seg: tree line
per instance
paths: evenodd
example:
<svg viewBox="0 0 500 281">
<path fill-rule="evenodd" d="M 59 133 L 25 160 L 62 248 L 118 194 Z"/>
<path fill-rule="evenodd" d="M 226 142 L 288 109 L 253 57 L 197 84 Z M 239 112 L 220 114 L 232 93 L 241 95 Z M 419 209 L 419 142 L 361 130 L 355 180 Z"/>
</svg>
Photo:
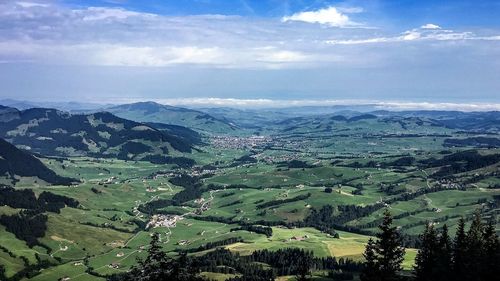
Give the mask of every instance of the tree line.
<svg viewBox="0 0 500 281">
<path fill-rule="evenodd" d="M 308 280 L 313 270 L 321 270 L 355 272 L 361 269 L 361 263 L 346 259 L 337 259 L 333 257 L 319 258 L 313 256 L 312 252 L 302 249 L 288 248 L 275 251 L 263 250 L 256 251 L 246 257 L 222 248 L 218 248 L 201 256 L 187 256 L 185 252 L 180 254 L 177 259 L 171 258 L 161 249 L 158 234 L 153 233 L 146 259 L 141 261 L 128 272 L 114 275 L 108 278 L 109 281 L 169 280 L 176 281 L 199 281 L 207 279 L 200 276 L 200 272 L 212 272 L 230 274 L 237 274 L 227 281 L 274 281 L 276 276 L 291 275 L 297 276 L 297 280 Z"/>
<path fill-rule="evenodd" d="M 476 212 L 470 226 L 467 232 L 465 228 L 465 219 L 460 219 L 455 237 L 452 242 L 445 224 L 440 232 L 436 230 L 433 224 L 428 224 L 421 236 L 421 245 L 415 261 L 415 268 L 414 272 L 416 281 L 442 281 L 446 280 L 467 281 L 483 281 L 496 280 L 500 275 L 500 245 L 498 237 L 496 233 L 494 220 L 490 219 L 487 224 L 483 224 L 480 213 Z"/>
<path fill-rule="evenodd" d="M 403 238 L 398 227 L 393 225 L 393 219 L 389 211 L 385 210 L 383 218 L 379 226 L 379 231 L 374 239 L 369 239 L 363 254 L 365 261 L 361 263 L 346 259 L 337 259 L 333 257 L 317 258 L 310 251 L 293 248 L 280 249 L 276 251 L 258 250 L 247 256 L 242 256 L 223 248 L 217 248 L 201 256 L 187 256 L 185 252 L 181 253 L 177 259 L 171 258 L 162 251 L 157 233 L 153 234 L 147 258 L 134 267 L 129 272 L 111 276 L 107 280 L 114 281 L 163 280 L 182 281 L 200 281 L 205 280 L 199 272 L 212 272 L 230 274 L 236 274 L 228 281 L 272 281 L 278 276 L 295 275 L 297 280 L 310 280 L 314 271 L 326 271 L 329 278 L 336 280 L 352 280 L 358 272 L 362 281 L 401 281 L 405 280 L 426 281 L 443 281 L 447 280 L 468 281 L 486 281 L 495 280 L 499 275 L 500 244 L 495 229 L 495 222 L 491 219 L 486 225 L 482 222 L 480 212 L 476 213 L 468 231 L 465 228 L 465 220 L 461 219 L 454 240 L 450 238 L 447 227 L 443 226 L 441 230 L 436 230 L 433 224 L 428 224 L 424 231 L 420 236 L 420 244 L 412 276 L 406 276 L 401 274 L 405 251 L 403 244 Z M 209 246 L 224 245 L 227 241 L 221 241 Z"/>
<path fill-rule="evenodd" d="M 47 211 L 57 213 L 66 206 L 76 208 L 80 203 L 75 199 L 45 191 L 40 194 L 37 198 L 33 190 L 27 189 L 17 190 L 8 186 L 4 186 L 0 188 L 0 206 L 5 205 L 14 208 L 19 208 L 40 211 L 38 212 L 43 212 Z"/>
<path fill-rule="evenodd" d="M 500 274 L 500 242 L 496 233 L 494 220 L 490 219 L 487 225 L 483 224 L 480 213 L 476 211 L 468 232 L 465 228 L 465 219 L 460 218 L 456 235 L 452 241 L 448 233 L 448 229 L 445 224 L 440 231 L 436 230 L 433 223 L 429 223 L 420 237 L 420 246 L 415 261 L 412 277 L 403 277 L 400 273 L 405 252 L 403 245 L 403 240 L 398 228 L 392 225 L 392 217 L 386 209 L 376 240 L 370 238 L 363 255 L 365 259 L 364 266 L 360 277 L 362 281 L 389 281 L 404 280 L 427 281 L 445 281 L 449 280 L 462 281 L 487 281 L 496 280 Z"/>
<path fill-rule="evenodd" d="M 257 209 L 261 209 L 275 206 L 287 203 L 304 200 L 310 197 L 311 195 L 311 193 L 306 193 L 308 194 L 303 194 L 295 196 L 295 197 L 284 199 L 278 199 L 265 202 L 257 205 L 256 207 Z"/>
<path fill-rule="evenodd" d="M 38 238 L 43 237 L 47 228 L 46 224 L 48 217 L 43 212 L 60 213 L 60 210 L 66 206 L 76 208 L 80 204 L 77 200 L 65 196 L 59 195 L 44 191 L 37 198 L 32 189 L 17 190 L 11 187 L 0 187 L 0 206 L 5 205 L 14 208 L 22 209 L 19 213 L 11 215 L 0 215 L 0 224 L 4 225 L 6 230 L 14 234 L 18 239 L 26 241 L 27 245 L 31 247 L 39 244 Z"/>
</svg>

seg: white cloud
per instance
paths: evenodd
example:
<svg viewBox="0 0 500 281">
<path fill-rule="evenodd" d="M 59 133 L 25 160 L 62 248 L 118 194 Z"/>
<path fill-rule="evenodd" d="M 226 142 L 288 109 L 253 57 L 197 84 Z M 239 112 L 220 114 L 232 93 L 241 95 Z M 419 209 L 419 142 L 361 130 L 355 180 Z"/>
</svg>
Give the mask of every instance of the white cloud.
<svg viewBox="0 0 500 281">
<path fill-rule="evenodd" d="M 334 27 L 360 26 L 360 24 L 351 21 L 349 17 L 341 12 L 335 7 L 326 8 L 314 11 L 308 11 L 296 13 L 290 16 L 286 16 L 282 18 L 282 22 L 295 21 L 310 23 L 317 23 Z"/>
<path fill-rule="evenodd" d="M 383 37 L 374 37 L 376 38 L 358 39 L 334 39 L 326 40 L 325 43 L 331 45 L 357 45 L 368 44 L 379 43 L 390 42 L 391 38 Z"/>
<path fill-rule="evenodd" d="M 153 17 L 154 15 L 152 14 L 130 11 L 120 8 L 114 8 L 94 7 L 90 7 L 85 10 L 75 10 L 76 13 L 84 14 L 83 19 L 85 21 L 93 21 L 109 19 L 126 19 L 130 17 L 136 17 L 140 16 L 145 17 Z"/>
<path fill-rule="evenodd" d="M 95 47 L 103 47 L 96 52 L 92 61 L 93 64 L 116 66 L 151 66 L 158 67 L 179 64 L 211 64 L 216 63 L 222 57 L 222 53 L 216 48 L 200 48 L 192 46 L 180 47 L 134 47 L 114 45 L 110 46 L 94 46 L 93 50 L 99 49 Z"/>
<path fill-rule="evenodd" d="M 422 42 L 435 45 L 442 41 L 454 41 L 465 40 L 478 45 L 500 40 L 500 35 L 489 32 L 480 34 L 439 29 L 419 28 L 396 34 L 385 32 L 381 29 L 351 28 L 323 28 L 310 24 L 297 24 L 297 22 L 307 22 L 340 27 L 366 27 L 351 20 L 348 15 L 363 12 L 363 8 L 330 7 L 323 9 L 298 13 L 282 19 L 290 23 L 284 24 L 274 18 L 248 18 L 240 16 L 219 15 L 169 16 L 152 14 L 118 8 L 93 7 L 76 9 L 53 2 L 49 5 L 36 2 L 4 2 L 0 1 L 0 26 L 4 27 L 0 33 L 0 61 L 5 62 L 29 61 L 34 63 L 55 64 L 164 67 L 185 64 L 214 68 L 269 69 L 380 65 L 403 54 L 395 43 L 404 42 L 409 46 L 416 43 L 415 56 L 425 52 Z M 364 44 L 392 44 L 393 48 L 376 49 L 363 46 Z M 355 48 L 347 47 L 343 45 L 360 45 Z M 492 58 L 497 55 L 491 47 Z"/>
<path fill-rule="evenodd" d="M 41 7 L 48 7 L 51 5 L 47 4 L 32 2 L 27 2 L 19 1 L 21 2 L 16 2 L 16 4 L 24 8 Z"/>
<path fill-rule="evenodd" d="M 29 60 L 49 63 L 53 61 L 66 64 L 74 64 L 116 66 L 165 67 L 185 64 L 190 65 L 198 65 L 222 68 L 263 68 L 274 69 L 292 65 L 304 67 L 304 63 L 310 63 L 316 61 L 338 60 L 336 56 L 322 57 L 297 51 L 292 51 L 272 46 L 256 48 L 230 48 L 187 46 L 129 46 L 121 44 L 101 44 L 97 43 L 85 44 L 76 44 L 51 46 L 42 44 L 30 44 L 14 42 L 0 42 L 0 54 L 11 58 L 11 61 Z"/>
<path fill-rule="evenodd" d="M 397 38 L 401 38 L 402 40 L 409 41 L 417 40 L 421 38 L 421 33 L 414 30 L 410 30 L 412 31 L 408 31 L 404 32 L 402 36 Z"/>
<path fill-rule="evenodd" d="M 164 99 L 155 100 L 161 104 L 175 105 L 204 106 L 222 106 L 245 107 L 273 107 L 277 105 L 280 101 L 268 99 L 248 99 L 226 98 L 186 98 Z"/>
<path fill-rule="evenodd" d="M 281 50 L 276 50 L 278 51 L 274 51 L 263 53 L 262 54 L 258 60 L 266 62 L 279 63 L 295 62 L 299 62 L 307 60 L 308 56 L 302 53 L 293 51 Z"/>
<path fill-rule="evenodd" d="M 288 65 L 294 65 L 321 59 L 301 52 L 280 49 L 276 47 L 268 48 L 220 48 L 216 47 L 208 48 L 202 48 L 194 46 L 172 47 L 136 47 L 110 46 L 104 50 L 97 52 L 96 57 L 91 61 L 95 64 L 102 65 L 137 66 L 155 66 L 159 67 L 183 64 L 202 65 L 224 68 L 268 68 L 270 69 L 281 68 Z"/>
<path fill-rule="evenodd" d="M 218 106 L 256 108 L 276 108 L 300 106 L 333 106 L 337 105 L 368 106 L 379 109 L 398 110 L 448 110 L 471 111 L 496 111 L 500 110 L 500 103 L 446 103 L 394 101 L 366 100 L 351 100 L 347 99 L 343 100 L 322 99 L 312 100 L 305 99 L 289 100 L 263 99 L 251 99 L 221 98 L 209 97 L 201 98 L 183 98 L 161 99 L 155 99 L 155 101 L 164 104 L 179 106 Z M 132 102 L 143 101 L 140 99 L 134 99 L 130 100 L 125 100 L 122 102 Z"/>
<path fill-rule="evenodd" d="M 495 41 L 500 41 L 500 35 L 498 36 L 490 36 L 476 37 L 477 40 Z"/>
<path fill-rule="evenodd" d="M 440 29 L 442 28 L 438 25 L 430 23 L 423 25 L 419 28 L 424 29 L 432 29 L 430 30 L 436 29 Z"/>
<path fill-rule="evenodd" d="M 471 32 L 458 32 L 450 30 L 434 29 L 421 30 L 417 29 L 413 29 L 404 32 L 397 36 L 389 37 L 379 37 L 359 39 L 336 39 L 326 40 L 325 43 L 331 45 L 358 45 L 380 43 L 410 42 L 417 41 L 458 41 L 473 40 L 477 41 L 481 40 L 488 41 L 493 41 L 500 40 L 500 36 L 479 36 Z"/>
<path fill-rule="evenodd" d="M 500 104 L 496 103 L 446 103 L 418 102 L 401 102 L 393 101 L 389 102 L 385 101 L 379 101 L 374 103 L 376 107 L 384 109 L 397 110 L 454 110 L 470 112 L 475 111 L 500 111 Z"/>
</svg>

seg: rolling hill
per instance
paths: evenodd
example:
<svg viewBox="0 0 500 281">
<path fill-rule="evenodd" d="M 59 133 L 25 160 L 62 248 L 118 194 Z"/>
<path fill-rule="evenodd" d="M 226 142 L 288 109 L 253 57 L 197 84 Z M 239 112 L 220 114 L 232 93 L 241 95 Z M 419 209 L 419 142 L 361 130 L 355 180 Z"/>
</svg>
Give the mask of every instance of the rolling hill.
<svg viewBox="0 0 500 281">
<path fill-rule="evenodd" d="M 220 119 L 227 120 L 240 127 L 251 129 L 255 129 L 265 127 L 284 120 L 300 117 L 308 117 L 322 115 L 334 115 L 353 116 L 374 110 L 374 106 L 338 106 L 299 106 L 279 108 L 262 108 L 258 109 L 246 108 L 216 107 L 201 108 L 197 109 Z"/>
<path fill-rule="evenodd" d="M 71 178 L 62 177 L 58 175 L 53 171 L 45 166 L 41 161 L 29 153 L 21 150 L 3 139 L 0 139 L 0 177 L 6 177 L 7 179 L 15 181 L 16 176 L 19 177 L 36 177 L 50 184 L 68 185 L 74 182 L 78 181 Z"/>
<path fill-rule="evenodd" d="M 380 110 L 371 112 L 371 113 L 380 117 L 408 117 L 428 118 L 433 120 L 436 125 L 452 129 L 466 130 L 471 131 L 485 133 L 495 133 L 500 131 L 500 112 L 496 111 L 482 112 L 472 112 L 450 111 L 433 111 L 429 110 L 413 111 L 401 111 L 397 112 Z"/>
<path fill-rule="evenodd" d="M 139 122 L 149 122 L 183 126 L 207 133 L 225 134 L 237 130 L 237 127 L 227 120 L 220 118 L 216 118 L 206 113 L 190 109 L 159 104 L 154 102 L 138 102 L 140 103 L 125 104 L 107 108 L 106 111 L 110 112 L 120 117 Z"/>
<path fill-rule="evenodd" d="M 275 123 L 275 127 L 285 133 L 340 133 L 344 134 L 348 131 L 355 132 L 360 135 L 412 134 L 423 134 L 436 133 L 440 131 L 436 128 L 444 126 L 429 118 L 391 116 L 383 117 L 379 117 L 373 114 L 366 114 L 348 115 L 332 115 L 306 116 L 287 119 Z"/>
<path fill-rule="evenodd" d="M 1 99 L 0 102 L 1 105 L 22 110 L 33 108 L 50 108 L 77 113 L 83 113 L 91 111 L 94 112 L 103 108 L 112 106 L 112 104 L 107 104 L 91 103 L 70 101 L 52 102 L 38 102 L 22 100 L 10 99 Z"/>
<path fill-rule="evenodd" d="M 247 129 L 258 129 L 272 124 L 277 121 L 286 119 L 296 116 L 292 115 L 271 109 L 267 110 L 263 109 L 259 110 L 255 109 L 241 109 L 226 107 L 215 107 L 213 108 L 199 108 L 199 110 L 217 118 L 224 120 L 228 120 L 231 124 L 235 124 L 239 127 Z"/>
<path fill-rule="evenodd" d="M 17 108 L 8 107 L 0 105 L 0 122 L 7 122 L 19 118 L 19 110 L 15 109 Z"/>
<path fill-rule="evenodd" d="M 172 134 L 167 131 L 160 131 L 148 125 L 120 118 L 110 113 L 102 112 L 91 114 L 74 115 L 53 109 L 33 108 L 19 112 L 18 118 L 4 118 L 0 123 L 0 136 L 17 146 L 33 152 L 45 155 L 71 156 L 113 157 L 128 160 L 139 160 L 152 155 L 163 158 L 174 153 L 190 153 L 193 145 L 192 139 Z"/>
</svg>

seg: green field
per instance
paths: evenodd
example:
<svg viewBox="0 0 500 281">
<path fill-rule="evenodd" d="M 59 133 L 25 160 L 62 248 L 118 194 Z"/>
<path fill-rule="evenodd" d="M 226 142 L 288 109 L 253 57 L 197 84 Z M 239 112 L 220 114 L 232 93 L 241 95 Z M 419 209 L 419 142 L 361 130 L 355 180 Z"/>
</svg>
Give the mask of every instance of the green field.
<svg viewBox="0 0 500 281">
<path fill-rule="evenodd" d="M 11 277 L 28 266 L 44 261 L 47 265 L 35 271 L 31 280 L 56 280 L 66 276 L 74 280 L 106 280 L 102 276 L 124 272 L 137 263 L 137 258 L 145 258 L 151 232 L 159 232 L 165 251 L 174 256 L 184 249 L 197 256 L 212 251 L 214 247 L 204 248 L 207 244 L 232 239 L 241 241 L 220 246 L 242 255 L 248 255 L 257 250 L 268 249 L 299 248 L 312 251 L 315 256 L 344 258 L 360 261 L 368 238 L 376 233 L 384 209 L 388 208 L 395 217 L 394 222 L 409 239 L 415 239 L 423 230 L 426 223 L 434 221 L 438 228 L 447 223 L 453 235 L 458 219 L 463 215 L 468 221 L 475 210 L 480 210 L 485 217 L 498 213 L 498 204 L 500 179 L 495 174 L 499 169 L 498 162 L 480 168 L 454 174 L 450 181 L 431 176 L 442 167 L 423 167 L 422 161 L 440 159 L 450 153 L 468 150 L 455 148 L 443 154 L 442 137 L 365 137 L 402 130 L 400 125 L 382 123 L 371 120 L 338 127 L 332 132 L 347 130 L 351 136 L 325 136 L 326 122 L 288 130 L 268 128 L 270 141 L 262 145 L 254 145 L 250 148 L 211 145 L 210 136 L 205 136 L 205 144 L 190 155 L 199 164 L 192 169 L 146 162 L 84 157 L 70 157 L 57 161 L 51 158 L 40 158 L 46 165 L 60 175 L 80 179 L 82 183 L 72 186 L 50 186 L 34 178 L 20 178 L 15 189 L 31 189 L 38 195 L 45 191 L 76 199 L 80 205 L 76 208 L 65 207 L 58 213 L 48 212 L 47 229 L 38 246 L 31 247 L 0 225 L 0 263 L 6 270 L 6 276 Z M 343 219 L 341 225 L 353 231 L 335 229 L 338 239 L 309 225 L 300 225 L 315 211 L 325 206 L 333 206 L 334 216 Z M 199 178 L 201 194 L 177 204 L 170 203 L 186 189 L 169 181 L 183 174 Z M 455 134 L 451 130 L 429 126 L 421 127 L 408 123 L 408 133 L 426 135 L 440 133 Z M 178 216 L 175 225 L 144 228 L 155 214 Z M 382 208 L 344 219 L 342 207 L 355 206 L 362 208 L 385 203 Z M 231 231 L 243 225 L 262 225 L 263 222 L 272 226 L 272 236 L 243 230 Z M 159 199 L 169 203 L 153 209 L 153 213 L 140 212 L 141 206 Z M 416 250 L 408 247 L 404 263 L 405 270 L 412 270 Z M 238 275 L 203 272 L 204 276 L 217 280 L 224 280 Z M 404 156 L 414 157 L 412 164 L 396 166 L 390 163 Z M 20 209 L 0 206 L 0 215 L 11 215 L 19 213 Z M 308 165 L 301 168 L 287 167 L 291 160 L 301 160 Z M 498 149 L 479 149 L 479 155 L 498 155 Z M 242 163 L 237 160 L 246 155 L 256 160 Z M 245 134 L 240 134 L 237 141 L 245 142 Z M 319 281 L 322 273 L 318 272 L 316 277 Z M 404 194 L 415 195 L 404 199 Z"/>
</svg>

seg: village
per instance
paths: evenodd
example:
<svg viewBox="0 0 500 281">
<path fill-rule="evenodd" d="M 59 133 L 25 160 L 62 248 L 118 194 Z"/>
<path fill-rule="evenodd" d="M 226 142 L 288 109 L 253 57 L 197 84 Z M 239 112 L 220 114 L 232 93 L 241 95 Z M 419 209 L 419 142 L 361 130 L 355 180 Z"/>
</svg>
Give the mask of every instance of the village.
<svg viewBox="0 0 500 281">
<path fill-rule="evenodd" d="M 245 137 L 227 136 L 215 136 L 211 137 L 211 143 L 214 148 L 221 149 L 247 149 L 251 148 L 262 147 L 272 143 L 273 139 L 268 136 L 255 136 Z"/>
</svg>

